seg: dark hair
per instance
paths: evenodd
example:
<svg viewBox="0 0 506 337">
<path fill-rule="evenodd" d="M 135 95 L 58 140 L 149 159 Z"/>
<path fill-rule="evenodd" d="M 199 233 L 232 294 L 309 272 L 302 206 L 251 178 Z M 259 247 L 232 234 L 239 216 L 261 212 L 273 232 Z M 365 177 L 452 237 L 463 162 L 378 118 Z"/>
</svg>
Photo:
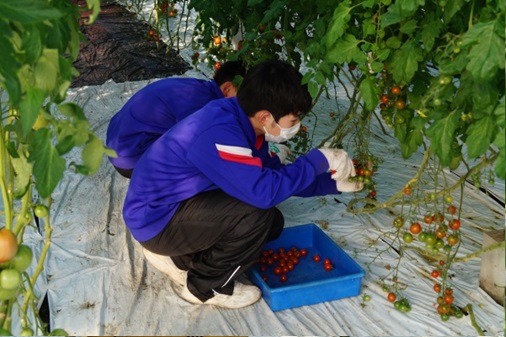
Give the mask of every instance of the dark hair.
<svg viewBox="0 0 506 337">
<path fill-rule="evenodd" d="M 237 96 L 238 101 L 241 107 L 247 115 L 251 117 L 257 112 L 261 110 L 268 110 L 273 116 L 276 121 L 285 116 L 292 113 L 296 115 L 307 113 L 311 107 L 312 99 L 306 85 L 301 84 L 302 76 L 292 65 L 285 62 L 277 60 L 271 60 L 257 64 L 248 71 L 238 91 Z"/>
<path fill-rule="evenodd" d="M 244 65 L 241 61 L 228 61 L 223 63 L 219 69 L 215 73 L 213 77 L 214 80 L 217 84 L 219 86 L 228 81 L 232 82 L 236 76 L 240 76 L 245 77 L 246 69 Z"/>
</svg>

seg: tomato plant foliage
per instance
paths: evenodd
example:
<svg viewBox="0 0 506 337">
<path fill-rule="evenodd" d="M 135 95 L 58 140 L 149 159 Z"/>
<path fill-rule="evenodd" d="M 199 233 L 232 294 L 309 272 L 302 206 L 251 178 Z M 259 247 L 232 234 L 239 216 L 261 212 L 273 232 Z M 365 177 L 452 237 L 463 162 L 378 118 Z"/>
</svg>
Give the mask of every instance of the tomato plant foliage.
<svg viewBox="0 0 506 337">
<path fill-rule="evenodd" d="M 467 1 L 461 0 L 439 1 L 418 0 L 414 1 L 373 0 L 359 1 L 346 0 L 342 2 L 277 0 L 268 2 L 251 0 L 217 1 L 192 0 L 188 2 L 199 14 L 195 41 L 218 58 L 240 58 L 251 64 L 276 56 L 283 58 L 297 66 L 304 65 L 307 70 L 304 79 L 315 99 L 332 83 L 337 82 L 352 86 L 349 96 L 352 107 L 364 119 L 375 112 L 383 92 L 391 96 L 390 88 L 399 87 L 402 92 L 394 94 L 393 106 L 387 106 L 381 112 L 384 123 L 392 127 L 401 146 L 403 158 L 408 158 L 423 145 L 436 154 L 443 165 L 455 170 L 464 159 L 473 160 L 484 156 L 494 163 L 496 175 L 504 179 L 504 35 L 505 27 L 503 1 Z M 229 41 L 238 33 L 242 33 L 242 49 L 223 51 L 224 47 L 211 46 L 212 36 L 224 36 Z M 337 127 L 333 136 L 340 140 L 347 127 Z M 345 65 L 353 65 L 357 70 L 350 71 Z"/>
<path fill-rule="evenodd" d="M 0 327 L 9 331 L 31 331 L 47 334 L 47 329 L 34 310 L 33 316 L 28 313 L 28 308 L 36 308 L 38 301 L 34 285 L 43 267 L 50 243 L 51 228 L 48 213 L 51 203 L 51 195 L 66 171 L 71 166 L 76 173 L 91 174 L 98 169 L 104 154 L 114 155 L 89 129 L 89 124 L 81 107 L 76 104 L 63 102 L 72 79 L 78 74 L 72 63 L 77 59 L 82 38 L 79 23 L 81 15 L 76 4 L 66 0 L 1 0 L 0 5 L 0 110 L 2 116 L 0 144 L 0 190 L 3 204 L 4 218 L 2 231 L 7 231 L 16 237 L 14 242 L 23 242 L 23 234 L 32 221 L 34 210 L 44 225 L 45 243 L 34 270 L 29 275 L 26 269 L 30 266 L 33 254 L 30 247 L 20 244 L 18 252 L 13 256 L 3 259 L 0 268 L 1 279 L 0 285 Z M 89 15 L 86 23 L 93 23 L 100 10 L 100 0 L 87 0 Z M 67 163 L 66 155 L 75 148 L 81 148 L 81 161 Z M 19 308 L 20 321 L 12 322 L 12 308 Z M 27 317 L 36 317 L 35 321 Z"/>
</svg>

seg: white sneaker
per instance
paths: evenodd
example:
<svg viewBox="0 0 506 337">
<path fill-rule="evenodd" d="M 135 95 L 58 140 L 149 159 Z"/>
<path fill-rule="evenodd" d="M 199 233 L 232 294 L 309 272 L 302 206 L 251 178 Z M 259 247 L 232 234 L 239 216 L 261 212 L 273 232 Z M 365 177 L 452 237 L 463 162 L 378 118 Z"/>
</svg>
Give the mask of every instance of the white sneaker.
<svg viewBox="0 0 506 337">
<path fill-rule="evenodd" d="M 157 269 L 168 275 L 170 279 L 179 285 L 185 285 L 186 283 L 187 271 L 182 270 L 177 267 L 172 260 L 170 256 L 165 256 L 156 254 L 149 251 L 143 248 L 143 252 L 148 262 L 152 265 Z"/>
<path fill-rule="evenodd" d="M 226 295 L 217 293 L 215 296 L 204 302 L 201 301 L 191 293 L 186 285 L 173 284 L 173 288 L 177 295 L 188 302 L 195 304 L 213 305 L 226 308 L 240 308 L 248 306 L 255 303 L 260 299 L 262 294 L 258 287 L 251 285 L 246 285 L 239 282 L 235 281 L 234 286 L 234 290 L 232 295 Z"/>
</svg>

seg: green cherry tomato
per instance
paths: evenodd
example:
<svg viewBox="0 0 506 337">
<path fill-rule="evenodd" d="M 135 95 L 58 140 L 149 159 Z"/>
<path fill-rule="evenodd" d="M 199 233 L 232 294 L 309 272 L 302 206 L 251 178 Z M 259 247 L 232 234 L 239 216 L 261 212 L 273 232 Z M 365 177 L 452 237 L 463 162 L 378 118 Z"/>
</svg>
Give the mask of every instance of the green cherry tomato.
<svg viewBox="0 0 506 337">
<path fill-rule="evenodd" d="M 21 274 L 15 269 L 5 269 L 0 272 L 0 287 L 7 290 L 14 290 L 18 288 L 21 282 Z"/>
<path fill-rule="evenodd" d="M 444 321 L 448 321 L 449 319 L 449 315 L 445 313 L 444 313 L 440 315 L 441 320 Z"/>
<path fill-rule="evenodd" d="M 12 259 L 7 262 L 0 264 L 0 268 L 13 268 L 20 272 L 24 271 L 29 267 L 31 263 L 33 258 L 33 254 L 31 248 L 21 243 L 18 247 L 16 254 Z"/>
<path fill-rule="evenodd" d="M 18 291 L 18 289 L 6 289 L 0 288 L 0 301 L 8 300 L 14 298 L 16 295 Z"/>
<path fill-rule="evenodd" d="M 399 228 L 403 227 L 404 223 L 404 218 L 399 216 L 394 219 L 393 225 L 395 228 Z"/>
<path fill-rule="evenodd" d="M 425 241 L 427 244 L 434 245 L 436 242 L 437 238 L 434 233 L 427 233 L 427 235 Z"/>
<path fill-rule="evenodd" d="M 365 302 L 369 302 L 371 299 L 370 295 L 366 294 L 364 294 L 363 297 L 363 301 Z"/>
<path fill-rule="evenodd" d="M 427 237 L 427 232 L 421 232 L 418 237 L 421 242 L 425 242 Z"/>
<path fill-rule="evenodd" d="M 34 210 L 35 215 L 39 218 L 43 218 L 47 216 L 48 212 L 48 210 L 46 206 L 42 205 L 37 205 Z"/>
<path fill-rule="evenodd" d="M 65 331 L 67 330 L 56 328 L 58 329 L 53 329 L 50 333 L 49 335 L 52 336 L 66 336 L 70 335 Z"/>
<path fill-rule="evenodd" d="M 411 233 L 407 232 L 403 234 L 403 238 L 404 242 L 409 243 L 411 243 L 413 240 L 413 235 Z"/>
<path fill-rule="evenodd" d="M 27 328 L 23 329 L 20 333 L 20 336 L 32 336 L 34 335 L 33 330 L 29 328 Z"/>
</svg>

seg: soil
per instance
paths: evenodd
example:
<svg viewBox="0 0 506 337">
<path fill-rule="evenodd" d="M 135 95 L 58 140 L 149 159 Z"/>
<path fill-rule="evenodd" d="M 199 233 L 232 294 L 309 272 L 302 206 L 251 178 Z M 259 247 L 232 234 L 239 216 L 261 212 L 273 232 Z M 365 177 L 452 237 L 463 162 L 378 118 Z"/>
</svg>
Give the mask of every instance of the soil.
<svg viewBox="0 0 506 337">
<path fill-rule="evenodd" d="M 111 0 L 102 0 L 101 5 L 101 11 L 96 21 L 91 25 L 84 24 L 89 12 L 82 11 L 80 26 L 86 40 L 81 45 L 81 49 L 78 58 L 74 64 L 80 75 L 72 81 L 71 87 L 78 87 L 88 85 L 99 85 L 110 79 L 117 83 L 167 77 L 182 74 L 191 68 L 174 50 L 169 49 L 167 45 L 161 41 L 155 42 L 147 38 L 150 27 L 147 23 L 139 21 L 134 13 L 129 12 L 125 7 Z M 80 7 L 86 8 L 86 0 L 71 0 Z"/>
</svg>

